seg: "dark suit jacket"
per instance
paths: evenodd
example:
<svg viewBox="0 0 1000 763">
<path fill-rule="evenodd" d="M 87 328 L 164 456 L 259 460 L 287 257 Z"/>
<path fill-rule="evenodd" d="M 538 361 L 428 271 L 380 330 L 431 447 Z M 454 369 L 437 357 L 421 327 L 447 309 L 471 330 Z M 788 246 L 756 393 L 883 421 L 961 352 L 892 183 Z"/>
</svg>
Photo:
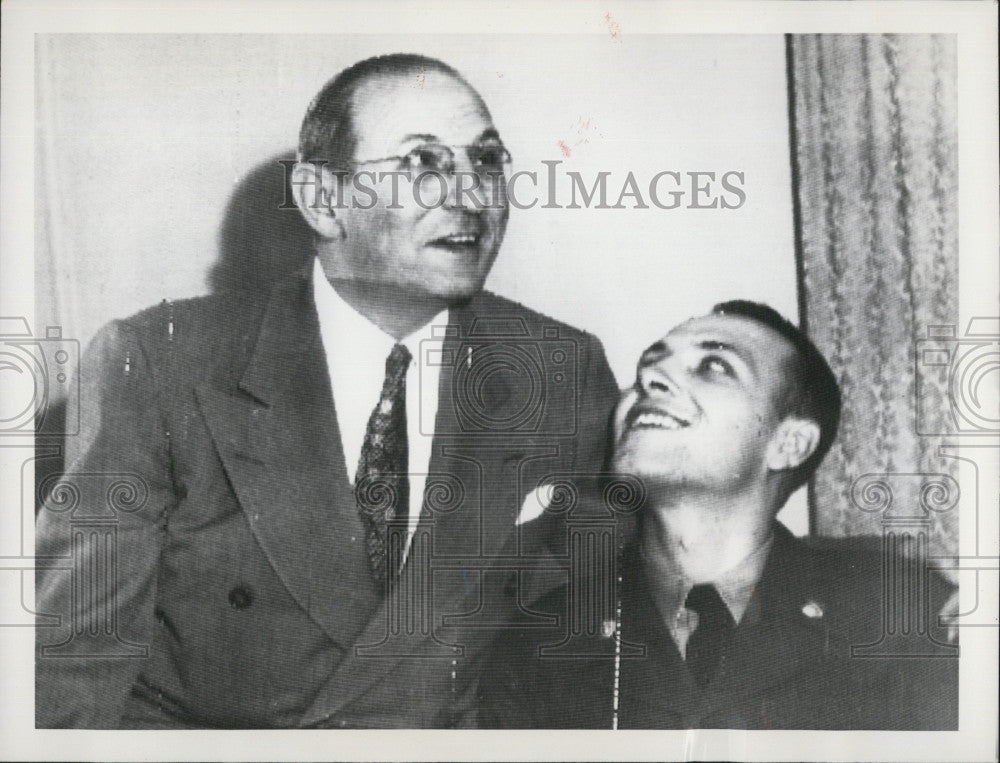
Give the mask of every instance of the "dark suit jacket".
<svg viewBox="0 0 1000 763">
<path fill-rule="evenodd" d="M 597 339 L 486 292 L 450 314 L 455 329 L 446 340 L 429 482 L 440 484 L 420 525 L 433 570 L 411 560 L 429 558 L 413 550 L 398 587 L 401 597 L 385 599 L 372 584 L 353 488 L 348 479 L 308 275 L 304 271 L 278 284 L 269 298 L 214 296 L 159 306 L 103 329 L 82 362 L 81 436 L 69 439 L 69 471 L 39 512 L 36 550 L 44 566 L 37 576 L 38 656 L 36 663 L 36 724 L 41 727 L 446 727 L 465 723 L 478 661 L 496 626 L 516 611 L 518 590 L 501 558 L 543 552 L 545 520 L 514 528 L 523 497 L 546 472 L 599 470 L 603 459 L 606 422 L 618 390 Z M 481 377 L 478 386 L 455 370 L 463 342 L 515 348 L 523 367 Z"/>
<path fill-rule="evenodd" d="M 715 678 L 703 691 L 693 682 L 650 594 L 634 543 L 622 557 L 622 639 L 626 656 L 621 661 L 619 727 L 665 729 L 702 728 L 765 729 L 957 729 L 957 647 L 944 644 L 945 636 L 933 622 L 948 590 L 941 579 L 930 580 L 934 605 L 929 609 L 930 631 L 895 640 L 884 637 L 882 595 L 883 567 L 877 539 L 845 539 L 814 544 L 795 538 L 779 524 L 766 567 Z M 613 641 L 600 657 L 569 658 L 540 654 L 540 647 L 559 643 L 567 630 L 508 632 L 497 641 L 481 682 L 481 724 L 503 728 L 611 728 L 613 708 Z M 567 613 L 566 590 L 549 593 L 532 608 L 558 614 Z M 913 597 L 910 604 L 928 608 L 931 602 Z"/>
</svg>

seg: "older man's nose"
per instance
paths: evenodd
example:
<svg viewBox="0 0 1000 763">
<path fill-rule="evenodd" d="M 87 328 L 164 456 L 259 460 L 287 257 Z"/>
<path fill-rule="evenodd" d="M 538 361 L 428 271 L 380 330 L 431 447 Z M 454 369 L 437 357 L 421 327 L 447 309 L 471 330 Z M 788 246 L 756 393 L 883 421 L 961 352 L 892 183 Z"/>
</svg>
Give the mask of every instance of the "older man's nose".
<svg viewBox="0 0 1000 763">
<path fill-rule="evenodd" d="M 444 205 L 448 208 L 456 208 L 474 211 L 479 211 L 485 207 L 490 199 L 482 177 L 473 171 L 471 164 L 466 159 L 456 165 L 450 173 L 444 175 L 443 179 L 446 184 L 447 192 L 444 198 Z"/>
</svg>

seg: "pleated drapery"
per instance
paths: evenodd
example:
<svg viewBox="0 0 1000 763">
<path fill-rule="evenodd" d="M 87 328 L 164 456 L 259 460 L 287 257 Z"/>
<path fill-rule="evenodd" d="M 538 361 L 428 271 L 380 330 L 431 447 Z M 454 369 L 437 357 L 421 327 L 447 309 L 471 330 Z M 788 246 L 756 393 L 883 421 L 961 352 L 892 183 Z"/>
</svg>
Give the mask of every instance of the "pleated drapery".
<svg viewBox="0 0 1000 763">
<path fill-rule="evenodd" d="M 955 36 L 945 35 L 791 35 L 787 37 L 792 151 L 802 321 L 831 364 L 842 386 L 844 406 L 840 435 L 812 484 L 810 503 L 812 531 L 821 535 L 880 533 L 885 516 L 861 508 L 851 489 L 867 475 L 895 475 L 887 481 L 897 503 L 918 505 L 923 488 L 935 474 L 954 475 L 955 461 L 939 455 L 948 390 L 934 390 L 942 406 L 918 408 L 918 397 L 928 384 L 942 386 L 941 375 L 921 375 L 918 341 L 955 325 L 958 315 L 956 76 Z M 931 544 L 938 552 L 956 553 L 959 516 L 955 510 L 926 512 L 931 522 Z"/>
</svg>

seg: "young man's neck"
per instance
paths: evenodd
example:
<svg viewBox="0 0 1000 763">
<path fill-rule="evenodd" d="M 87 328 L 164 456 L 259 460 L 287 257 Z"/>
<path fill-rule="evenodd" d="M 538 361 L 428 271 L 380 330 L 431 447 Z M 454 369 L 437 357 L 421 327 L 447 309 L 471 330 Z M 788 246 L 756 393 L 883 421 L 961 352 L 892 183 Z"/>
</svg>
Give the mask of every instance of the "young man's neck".
<svg viewBox="0 0 1000 763">
<path fill-rule="evenodd" d="M 678 569 L 693 583 L 713 582 L 734 568 L 769 540 L 772 532 L 774 512 L 761 496 L 742 494 L 735 496 L 685 496 L 670 500 L 658 500 L 647 506 L 644 522 L 643 546 L 647 558 L 667 563 Z"/>
</svg>

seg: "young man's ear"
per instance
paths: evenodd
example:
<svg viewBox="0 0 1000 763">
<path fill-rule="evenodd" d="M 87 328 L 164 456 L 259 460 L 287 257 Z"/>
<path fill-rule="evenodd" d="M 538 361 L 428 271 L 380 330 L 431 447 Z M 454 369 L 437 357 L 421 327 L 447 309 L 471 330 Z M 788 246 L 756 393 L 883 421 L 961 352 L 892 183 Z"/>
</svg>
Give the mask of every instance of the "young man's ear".
<svg viewBox="0 0 1000 763">
<path fill-rule="evenodd" d="M 308 224 L 322 239 L 343 240 L 345 233 L 342 223 L 337 214 L 339 197 L 342 192 L 342 181 L 330 171 L 324 169 L 322 163 L 300 161 L 295 164 L 290 177 L 290 185 L 295 203 Z"/>
<path fill-rule="evenodd" d="M 818 446 L 820 438 L 820 427 L 814 420 L 788 416 L 780 423 L 769 443 L 767 454 L 767 467 L 774 472 L 793 469 L 799 466 L 813 454 Z"/>
</svg>

